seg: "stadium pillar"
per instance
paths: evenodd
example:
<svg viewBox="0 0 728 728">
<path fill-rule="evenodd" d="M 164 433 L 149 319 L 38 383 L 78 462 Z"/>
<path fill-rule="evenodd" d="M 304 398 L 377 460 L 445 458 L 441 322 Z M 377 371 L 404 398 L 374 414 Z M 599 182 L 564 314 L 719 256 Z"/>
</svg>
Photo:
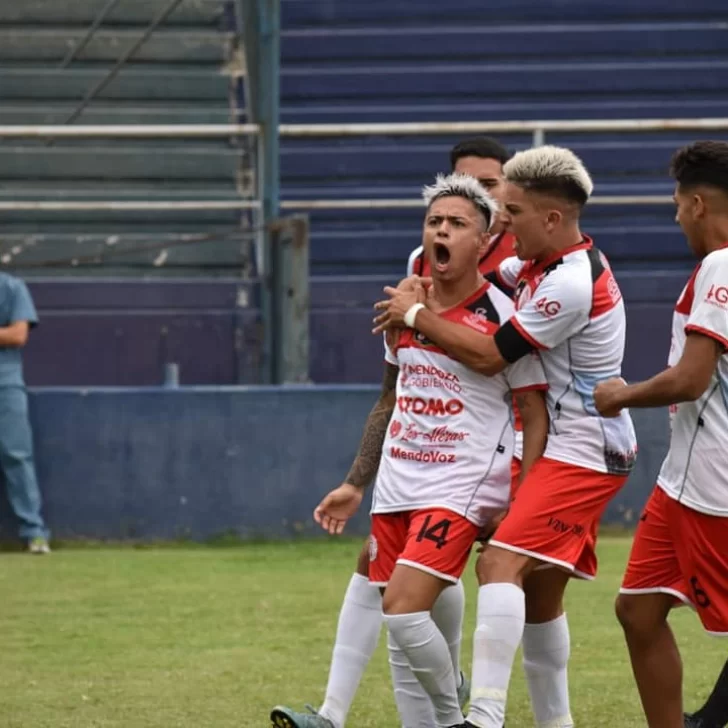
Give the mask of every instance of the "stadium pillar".
<svg viewBox="0 0 728 728">
<path fill-rule="evenodd" d="M 279 113 L 280 41 L 280 0 L 237 0 L 243 34 L 252 120 L 260 125 L 261 131 L 258 142 L 257 171 L 258 196 L 262 204 L 260 225 L 262 229 L 257 258 L 258 271 L 261 284 L 262 351 L 260 379 L 261 383 L 276 383 L 276 374 L 280 369 L 275 360 L 274 298 L 277 294 L 274 289 L 272 232 L 271 223 L 277 218 L 279 210 L 279 144 L 278 135 Z"/>
<path fill-rule="evenodd" d="M 307 215 L 294 215 L 280 220 L 272 224 L 273 241 L 272 254 L 273 304 L 273 325 L 274 337 L 273 360 L 274 366 L 272 382 L 276 384 L 300 384 L 309 383 L 309 347 L 310 337 L 309 328 L 310 306 L 309 273 L 309 225 Z"/>
</svg>

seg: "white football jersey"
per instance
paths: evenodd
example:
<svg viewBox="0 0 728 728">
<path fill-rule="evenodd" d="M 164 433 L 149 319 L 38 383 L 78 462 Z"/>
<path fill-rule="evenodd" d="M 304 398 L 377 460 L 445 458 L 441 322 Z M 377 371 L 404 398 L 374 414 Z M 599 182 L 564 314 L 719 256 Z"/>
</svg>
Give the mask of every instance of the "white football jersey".
<svg viewBox="0 0 728 728">
<path fill-rule="evenodd" d="M 395 408 L 389 424 L 374 490 L 372 513 L 387 513 L 430 508 L 447 508 L 480 526 L 486 524 L 493 512 L 507 507 L 510 491 L 510 471 L 514 436 L 511 421 L 512 391 L 546 388 L 546 381 L 539 357 L 534 354 L 526 356 L 495 377 L 487 377 L 473 371 L 451 358 L 441 349 L 410 328 L 401 333 L 396 345 L 386 353 L 387 361 L 399 367 Z M 460 305 L 441 314 L 446 319 L 490 335 L 514 313 L 513 302 L 488 282 L 478 292 Z"/>
<path fill-rule="evenodd" d="M 498 267 L 504 258 L 510 255 L 513 248 L 514 236 L 509 233 L 501 233 L 491 239 L 491 243 L 479 262 L 479 269 L 481 274 L 490 278 L 490 274 L 497 274 Z M 422 276 L 430 276 L 430 265 L 426 259 L 423 246 L 419 246 L 410 253 L 407 265 L 407 277 L 416 274 Z M 514 402 L 512 412 L 512 422 L 515 428 L 514 437 L 514 457 L 521 460 L 523 448 L 523 433 L 519 415 Z M 499 282 L 503 290 L 511 292 L 515 287 L 515 283 L 504 285 Z"/>
<path fill-rule="evenodd" d="M 550 429 L 544 457 L 601 472 L 624 475 L 631 471 L 636 457 L 636 437 L 629 413 L 625 410 L 616 418 L 602 418 L 594 407 L 593 390 L 598 382 L 620 376 L 625 344 L 626 322 L 621 292 L 605 258 L 586 236 L 582 242 L 541 263 L 508 258 L 499 266 L 498 275 L 504 285 L 515 287 L 516 315 L 497 332 L 495 340 L 506 361 L 517 361 L 519 356 L 534 350 L 539 351 L 548 384 L 547 403 L 550 419 Z"/>
<path fill-rule="evenodd" d="M 708 389 L 699 399 L 693 402 L 685 402 L 671 408 L 671 438 L 669 450 L 658 477 L 658 484 L 668 495 L 694 510 L 717 516 L 728 516 L 728 356 L 724 353 L 719 359 Z M 668 363 L 673 367 L 682 357 L 688 333 L 693 332 L 714 338 L 724 349 L 728 351 L 728 247 L 710 253 L 695 270 L 679 299 L 674 312 L 671 348 Z"/>
</svg>

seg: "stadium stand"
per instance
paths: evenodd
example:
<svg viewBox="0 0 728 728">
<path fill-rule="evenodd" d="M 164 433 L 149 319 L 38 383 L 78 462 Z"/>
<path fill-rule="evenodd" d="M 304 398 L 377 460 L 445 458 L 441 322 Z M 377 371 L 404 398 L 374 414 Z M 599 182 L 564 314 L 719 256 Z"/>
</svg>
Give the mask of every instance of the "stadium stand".
<svg viewBox="0 0 728 728">
<path fill-rule="evenodd" d="M 43 140 L 5 140 L 0 146 L 0 200 L 224 200 L 252 194 L 248 180 L 250 163 L 229 140 L 125 140 L 57 139 L 51 146 Z M 115 4 L 86 46 L 71 56 L 106 3 L 99 0 L 67 0 L 51 3 L 33 0 L 22 3 L 4 3 L 0 10 L 0 124 L 64 124 L 79 107 L 81 102 L 168 3 L 160 0 L 127 0 Z M 76 124 L 149 124 L 228 123 L 242 116 L 231 102 L 243 73 L 231 28 L 231 4 L 213 0 L 182 3 L 155 31 L 109 85 L 74 119 Z M 76 260 L 155 242 L 173 241 L 183 233 L 209 233 L 238 224 L 237 214 L 229 211 L 177 212 L 129 213 L 120 212 L 6 212 L 2 218 L 1 261 L 23 268 L 46 260 Z M 181 267 L 185 275 L 195 275 L 214 266 L 240 265 L 240 242 L 235 240 L 205 245 L 188 245 L 129 255 L 109 261 L 102 272 L 109 274 L 139 273 L 139 267 L 156 267 L 161 275 Z M 53 269 L 53 275 L 85 273 L 85 267 L 70 265 Z"/>
<path fill-rule="evenodd" d="M 387 1 L 283 0 L 281 121 L 296 123 L 703 117 L 728 116 L 728 51 L 724 41 L 727 17 L 723 0 L 576 1 L 500 0 L 452 0 L 444 14 L 442 2 L 394 3 Z M 30 282 L 46 322 L 28 348 L 28 380 L 36 384 L 155 384 L 164 360 L 182 361 L 183 383 L 223 384 L 249 380 L 255 354 L 240 357 L 239 351 L 256 348 L 255 311 L 248 307 L 253 294 L 240 280 L 200 281 L 197 290 L 220 291 L 197 297 L 180 293 L 180 285 L 159 283 L 161 275 L 240 275 L 240 242 L 179 246 L 117 258 L 91 273 L 117 276 L 152 272 L 158 281 L 80 281 L 83 266 L 40 271 L 26 267 L 42 260 L 90 256 L 114 249 L 238 226 L 236 213 L 5 213 L 0 228 L 0 259 L 27 274 L 76 275 L 72 282 Z M 0 143 L 0 199 L 234 199 L 251 192 L 250 159 L 230 141 L 58 142 L 53 144 L 7 141 Z M 368 336 L 371 303 L 385 281 L 397 276 L 420 236 L 417 210 L 328 211 L 311 214 L 311 376 L 317 382 L 371 382 L 379 377 L 381 354 Z M 81 117 L 82 123 L 184 123 L 246 120 L 243 70 L 232 39 L 230 3 L 214 0 L 185 1 Z M 63 0 L 52 4 L 30 0 L 0 9 L 0 123 L 61 123 L 133 38 L 138 37 L 164 3 L 130 0 L 119 3 L 86 49 L 64 69 L 58 67 L 104 4 L 101 0 Z M 668 205 L 593 206 L 587 211 L 585 228 L 612 259 L 629 305 L 628 377 L 642 376 L 663 365 L 671 305 L 692 263 Z M 457 137 L 370 137 L 281 140 L 282 199 L 417 197 L 420 185 L 447 166 L 447 151 Z M 666 171 L 672 151 L 698 134 L 666 131 L 658 133 L 550 134 L 546 141 L 572 146 L 594 173 L 597 195 L 670 194 Z M 100 358 L 93 367 L 87 357 L 99 349 L 114 350 L 146 350 L 147 365 L 121 366 Z M 46 354 L 71 335 L 85 353 L 50 369 Z M 514 150 L 530 145 L 529 135 L 501 135 Z"/>
<path fill-rule="evenodd" d="M 725 43 L 725 5 L 719 0 L 630 2 L 499 0 L 487 4 L 466 0 L 450 3 L 443 15 L 441 3 L 428 0 L 409 6 L 376 1 L 366 3 L 283 1 L 282 119 L 287 122 L 362 122 L 649 118 L 728 116 L 728 54 Z M 281 168 L 284 195 L 290 199 L 325 197 L 412 197 L 434 171 L 443 171 L 453 138 L 368 138 L 325 140 L 283 140 Z M 419 233 L 419 213 L 413 210 L 394 212 L 318 212 L 312 216 L 313 273 L 350 272 L 354 263 L 361 274 L 397 271 Z M 553 134 L 546 141 L 572 147 L 593 171 L 598 195 L 669 194 L 672 190 L 666 171 L 672 151 L 695 136 L 694 132 L 641 134 Z M 593 207 L 587 212 L 585 225 L 618 268 L 689 266 L 689 255 L 667 207 Z M 530 137 L 500 135 L 514 150 L 531 144 Z"/>
</svg>

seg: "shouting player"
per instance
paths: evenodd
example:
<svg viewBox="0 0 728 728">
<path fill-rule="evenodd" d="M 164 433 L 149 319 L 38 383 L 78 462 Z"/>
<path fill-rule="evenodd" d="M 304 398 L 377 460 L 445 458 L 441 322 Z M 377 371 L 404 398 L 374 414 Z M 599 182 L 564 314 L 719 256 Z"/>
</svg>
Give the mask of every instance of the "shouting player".
<svg viewBox="0 0 728 728">
<path fill-rule="evenodd" d="M 506 259 L 499 269 L 500 280 L 516 289 L 516 314 L 493 335 L 480 336 L 431 312 L 417 281 L 407 281 L 397 289 L 385 289 L 391 298 L 376 305 L 385 312 L 376 319 L 377 331 L 408 324 L 467 366 L 492 377 L 534 351 L 540 352 L 549 387 L 547 399 L 551 425 L 545 455 L 526 475 L 508 512 L 476 565 L 480 585 L 474 649 L 471 704 L 467 725 L 483 728 L 499 728 L 503 723 L 508 685 L 517 648 L 523 639 L 524 665 L 536 722 L 540 726 L 572 727 L 568 695 L 567 670 L 570 642 L 562 600 L 570 576 L 592 579 L 596 573 L 595 541 L 599 520 L 608 501 L 620 490 L 635 461 L 636 445 L 633 424 L 625 411 L 616 419 L 604 419 L 597 413 L 592 395 L 596 383 L 621 373 L 625 334 L 625 314 L 621 294 L 605 258 L 579 229 L 579 216 L 594 186 L 581 161 L 568 149 L 546 146 L 517 153 L 504 167 L 506 179 L 504 222 L 516 238 L 517 258 Z"/>
<path fill-rule="evenodd" d="M 672 607 L 684 603 L 695 607 L 706 631 L 714 635 L 728 636 L 728 381 L 728 149 L 727 143 L 706 141 L 687 146 L 675 155 L 671 170 L 676 182 L 677 220 L 693 251 L 701 260 L 679 298 L 674 313 L 669 368 L 645 382 L 628 386 L 620 379 L 603 383 L 594 391 L 597 408 L 606 416 L 615 416 L 625 407 L 672 406 L 672 430 L 670 448 L 638 526 L 617 604 L 617 615 L 624 629 L 634 673 L 648 724 L 651 728 L 683 728 L 681 660 L 667 617 Z M 701 716 L 699 726 L 722 728 L 728 720 L 728 709 L 717 700 L 711 713 Z"/>
<path fill-rule="evenodd" d="M 369 551 L 367 542 L 359 557 L 356 570 L 351 579 L 341 608 L 324 704 L 317 712 L 301 713 L 285 707 L 275 708 L 271 717 L 280 723 L 285 719 L 292 728 L 343 728 L 358 686 L 379 639 L 382 624 L 381 595 L 368 581 Z M 475 177 L 496 201 L 501 201 L 504 184 L 503 165 L 511 156 L 497 140 L 487 137 L 477 137 L 462 141 L 452 148 L 450 156 L 451 171 Z M 387 424 L 393 411 L 395 381 L 389 368 L 385 373 L 381 394 L 367 420 L 357 455 L 345 480 L 346 484 L 365 488 L 372 482 L 378 468 Z M 464 605 L 464 590 L 459 582 L 443 592 L 436 605 L 455 661 L 458 667 Z M 479 261 L 482 274 L 489 273 L 506 258 L 512 255 L 515 239 L 511 233 L 505 230 L 499 216 L 491 224 L 491 237 Z M 526 465 L 532 462 L 539 447 L 539 431 L 548 425 L 544 407 L 531 407 L 522 414 L 530 420 L 528 430 L 534 442 L 527 444 Z M 422 702 L 423 694 L 411 680 L 403 675 L 402 662 L 390 653 L 393 673 L 401 673 L 401 684 L 394 689 L 398 704 Z M 407 274 L 429 275 L 429 264 L 421 245 L 409 257 Z M 517 434 L 514 452 L 514 474 L 518 476 L 523 449 L 520 422 L 516 419 Z M 469 685 L 457 666 L 461 705 L 465 705 L 469 695 Z"/>
<path fill-rule="evenodd" d="M 421 334 L 409 328 L 388 334 L 387 364 L 398 372 L 395 408 L 387 432 L 373 498 L 369 578 L 372 583 L 383 588 L 383 610 L 390 637 L 429 696 L 434 709 L 433 727 L 462 726 L 453 659 L 433 608 L 442 591 L 459 580 L 478 533 L 507 507 L 510 494 L 510 467 L 514 440 L 508 394 L 515 392 L 526 407 L 545 407 L 539 392 L 546 384 L 538 355 L 528 355 L 493 377 L 485 377 L 455 360 Z M 514 313 L 511 300 L 482 276 L 477 264 L 488 243 L 488 228 L 495 215 L 495 204 L 473 177 L 455 174 L 439 180 L 423 192 L 427 206 L 423 238 L 426 255 L 431 263 L 432 285 L 427 303 L 433 315 L 471 333 L 477 339 L 491 335 Z M 326 530 L 339 532 L 363 499 L 363 489 L 343 485 L 324 499 L 315 516 Z M 541 451 L 545 445 L 546 430 L 541 431 Z"/>
</svg>

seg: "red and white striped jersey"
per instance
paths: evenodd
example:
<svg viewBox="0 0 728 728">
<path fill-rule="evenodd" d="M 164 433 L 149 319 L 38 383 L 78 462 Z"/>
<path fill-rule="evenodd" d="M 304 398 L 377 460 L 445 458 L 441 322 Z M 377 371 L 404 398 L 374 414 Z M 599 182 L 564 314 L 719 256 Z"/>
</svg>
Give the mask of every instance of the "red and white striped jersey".
<svg viewBox="0 0 728 728">
<path fill-rule="evenodd" d="M 728 357 L 725 353 L 719 360 L 707 390 L 697 401 L 680 403 L 671 409 L 671 440 L 669 450 L 658 477 L 658 484 L 668 495 L 694 510 L 717 516 L 728 516 Z M 672 339 L 668 365 L 673 367 L 682 357 L 687 337 L 692 332 L 713 338 L 728 351 L 728 246 L 710 253 L 696 268 L 677 302 L 673 317 Z"/>
<path fill-rule="evenodd" d="M 386 351 L 387 361 L 399 367 L 396 405 L 387 431 L 374 491 L 372 513 L 385 513 L 440 507 L 454 511 L 478 525 L 484 525 L 495 511 L 507 506 L 510 490 L 510 472 L 514 435 L 511 423 L 511 396 L 513 391 L 546 388 L 545 378 L 539 358 L 534 354 L 524 357 L 496 377 L 487 377 L 469 369 L 413 329 L 401 333 L 396 345 Z M 513 301 L 487 281 L 474 295 L 456 307 L 439 314 L 447 319 L 490 336 L 514 313 Z"/>
<path fill-rule="evenodd" d="M 571 247 L 540 263 L 509 258 L 500 265 L 498 275 L 504 285 L 515 287 L 516 315 L 496 333 L 496 342 L 506 361 L 515 361 L 526 352 L 539 351 L 548 383 L 547 403 L 550 417 L 550 429 L 545 454 L 548 458 L 602 472 L 626 475 L 632 469 L 636 455 L 636 437 L 629 413 L 624 410 L 618 418 L 602 418 L 594 407 L 593 392 L 596 384 L 606 379 L 620 376 L 625 344 L 626 324 L 622 294 L 604 255 L 585 237 L 582 243 Z"/>
</svg>

